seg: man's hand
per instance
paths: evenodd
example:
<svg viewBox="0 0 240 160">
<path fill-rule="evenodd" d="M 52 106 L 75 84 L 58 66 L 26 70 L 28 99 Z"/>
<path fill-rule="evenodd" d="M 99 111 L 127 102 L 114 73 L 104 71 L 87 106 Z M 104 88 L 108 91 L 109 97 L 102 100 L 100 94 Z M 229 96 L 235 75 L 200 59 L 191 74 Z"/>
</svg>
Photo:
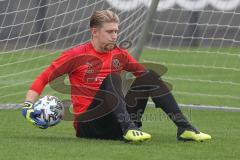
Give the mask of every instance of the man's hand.
<svg viewBox="0 0 240 160">
<path fill-rule="evenodd" d="M 37 119 L 36 117 L 40 115 L 41 113 L 41 111 L 40 111 L 35 110 L 34 112 L 33 103 L 31 102 L 27 101 L 23 103 L 22 106 L 22 113 L 23 115 L 27 120 L 29 122 L 35 126 L 39 128 L 44 129 L 48 128 L 48 126 L 46 122 L 43 122 Z"/>
</svg>

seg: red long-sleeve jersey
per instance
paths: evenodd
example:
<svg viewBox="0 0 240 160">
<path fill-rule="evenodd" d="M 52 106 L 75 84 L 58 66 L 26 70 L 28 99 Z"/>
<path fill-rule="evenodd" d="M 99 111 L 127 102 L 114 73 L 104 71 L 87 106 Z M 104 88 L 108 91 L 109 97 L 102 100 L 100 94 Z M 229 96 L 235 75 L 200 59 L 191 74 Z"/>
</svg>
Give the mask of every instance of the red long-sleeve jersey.
<svg viewBox="0 0 240 160">
<path fill-rule="evenodd" d="M 121 49 L 117 47 L 111 51 L 102 53 L 96 51 L 92 45 L 90 41 L 86 43 L 78 46 L 68 50 L 64 52 L 56 59 L 52 62 L 50 66 L 45 69 L 35 80 L 29 89 L 36 91 L 40 95 L 46 84 L 52 81 L 58 77 L 64 75 L 69 75 L 70 85 L 71 91 L 70 91 L 74 114 L 78 114 L 82 113 L 87 110 L 88 107 L 92 101 L 101 84 L 105 77 L 111 73 L 121 73 L 123 70 L 131 72 L 136 76 L 138 76 L 143 72 L 145 72 L 145 68 L 140 64 L 125 50 Z M 66 86 L 59 86 L 63 88 Z"/>
</svg>

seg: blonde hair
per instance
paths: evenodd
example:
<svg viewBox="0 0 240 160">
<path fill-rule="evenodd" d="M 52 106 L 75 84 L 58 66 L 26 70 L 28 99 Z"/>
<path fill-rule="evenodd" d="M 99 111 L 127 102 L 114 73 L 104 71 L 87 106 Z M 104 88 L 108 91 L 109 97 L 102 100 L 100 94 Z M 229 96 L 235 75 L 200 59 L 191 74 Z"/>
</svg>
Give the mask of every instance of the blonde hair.
<svg viewBox="0 0 240 160">
<path fill-rule="evenodd" d="M 97 27 L 95 28 L 100 27 L 101 27 L 103 23 L 110 23 L 112 22 L 119 23 L 119 19 L 118 15 L 113 12 L 109 10 L 102 10 L 100 11 L 95 11 L 91 17 L 90 20 L 90 28 Z"/>
</svg>

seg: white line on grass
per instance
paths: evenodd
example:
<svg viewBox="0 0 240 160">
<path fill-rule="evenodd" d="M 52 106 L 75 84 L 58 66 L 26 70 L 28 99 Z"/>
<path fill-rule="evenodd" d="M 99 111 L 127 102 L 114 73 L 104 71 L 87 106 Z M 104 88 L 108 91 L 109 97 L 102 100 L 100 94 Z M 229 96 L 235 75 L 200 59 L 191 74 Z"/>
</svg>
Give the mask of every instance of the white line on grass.
<svg viewBox="0 0 240 160">
<path fill-rule="evenodd" d="M 186 104 L 179 104 L 180 107 L 183 108 L 197 109 L 202 110 L 218 110 L 227 111 L 236 112 L 240 112 L 240 108 L 236 107 L 219 106 L 216 106 L 202 105 Z M 155 104 L 152 102 L 148 102 L 148 105 L 152 106 Z"/>
<path fill-rule="evenodd" d="M 240 112 L 240 108 L 235 107 L 219 106 L 215 106 L 201 105 L 185 104 L 179 104 L 181 108 L 199 109 L 200 110 L 220 110 L 225 111 L 236 112 Z M 0 104 L 0 109 L 17 109 L 21 107 L 21 105 L 19 104 Z M 149 107 L 150 106 L 154 106 L 154 103 L 152 102 L 148 102 Z"/>
</svg>

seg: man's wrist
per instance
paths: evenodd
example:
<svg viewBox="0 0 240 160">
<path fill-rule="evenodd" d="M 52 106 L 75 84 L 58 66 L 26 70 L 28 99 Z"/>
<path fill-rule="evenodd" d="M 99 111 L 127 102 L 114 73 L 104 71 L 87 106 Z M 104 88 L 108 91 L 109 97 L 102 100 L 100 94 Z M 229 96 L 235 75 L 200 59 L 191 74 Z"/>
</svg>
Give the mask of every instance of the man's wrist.
<svg viewBox="0 0 240 160">
<path fill-rule="evenodd" d="M 22 104 L 22 108 L 32 108 L 33 104 L 31 101 L 26 101 Z"/>
</svg>

